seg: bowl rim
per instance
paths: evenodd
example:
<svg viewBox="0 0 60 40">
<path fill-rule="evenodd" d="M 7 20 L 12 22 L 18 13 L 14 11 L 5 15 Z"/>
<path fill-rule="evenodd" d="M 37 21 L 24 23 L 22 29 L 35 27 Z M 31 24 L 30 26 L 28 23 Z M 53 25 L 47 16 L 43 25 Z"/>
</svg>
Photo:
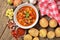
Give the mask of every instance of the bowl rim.
<svg viewBox="0 0 60 40">
<path fill-rule="evenodd" d="M 37 8 L 33 5 L 29 3 L 28 4 L 24 3 L 20 5 L 15 9 L 14 14 L 14 22 L 17 24 L 15 25 L 19 25 L 17 26 L 24 29 L 28 29 L 33 27 L 37 24 L 38 20 L 39 17 Z M 32 25 L 28 26 L 23 26 L 20 24 L 18 22 L 16 18 L 16 15 L 19 9 L 23 7 L 24 6 L 30 6 L 31 7 L 35 10 L 36 14 L 36 19 L 34 23 Z"/>
</svg>

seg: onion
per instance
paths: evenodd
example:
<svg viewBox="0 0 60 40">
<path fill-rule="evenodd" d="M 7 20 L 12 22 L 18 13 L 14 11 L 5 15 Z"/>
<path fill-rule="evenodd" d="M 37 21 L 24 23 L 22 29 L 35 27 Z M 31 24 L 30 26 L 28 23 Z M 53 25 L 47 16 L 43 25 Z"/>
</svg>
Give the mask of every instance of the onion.
<svg viewBox="0 0 60 40">
<path fill-rule="evenodd" d="M 29 0 L 30 3 L 35 4 L 36 4 L 37 0 Z"/>
</svg>

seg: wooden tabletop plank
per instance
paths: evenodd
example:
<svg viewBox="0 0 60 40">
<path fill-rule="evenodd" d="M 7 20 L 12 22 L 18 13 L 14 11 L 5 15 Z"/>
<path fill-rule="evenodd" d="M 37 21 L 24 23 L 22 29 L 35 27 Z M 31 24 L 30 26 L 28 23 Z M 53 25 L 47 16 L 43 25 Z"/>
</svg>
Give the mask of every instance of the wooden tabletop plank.
<svg viewBox="0 0 60 40">
<path fill-rule="evenodd" d="M 18 38 L 18 40 L 24 40 L 22 38 Z M 10 39 L 13 40 L 17 40 L 14 38 Z"/>
<path fill-rule="evenodd" d="M 6 28 L 7 23 L 9 19 L 5 16 L 5 13 L 8 8 L 12 8 L 7 4 L 7 0 L 0 0 L 0 6 L 1 4 L 0 9 L 0 39 L 3 34 Z M 2 2 L 3 2 L 3 3 L 2 4 Z"/>
<path fill-rule="evenodd" d="M 10 40 L 14 37 L 12 37 L 9 29 L 8 30 L 8 26 L 5 31 L 0 40 Z"/>
<path fill-rule="evenodd" d="M 0 39 L 1 37 L 6 26 L 5 27 L 6 23 L 7 20 L 3 20 L 5 19 L 5 15 L 4 17 L 2 17 L 4 14 L 6 7 L 6 2 L 5 4 L 6 0 L 4 1 L 5 0 L 0 0 Z M 5 5 L 3 5 L 4 2 Z M 2 2 L 3 2 L 3 3 L 2 4 Z M 5 23 L 4 24 L 4 22 L 5 22 Z"/>
<path fill-rule="evenodd" d="M 3 19 L 1 19 L 0 26 L 0 37 L 1 37 L 6 28 L 6 27 L 8 20 L 6 17 L 3 17 Z"/>
</svg>

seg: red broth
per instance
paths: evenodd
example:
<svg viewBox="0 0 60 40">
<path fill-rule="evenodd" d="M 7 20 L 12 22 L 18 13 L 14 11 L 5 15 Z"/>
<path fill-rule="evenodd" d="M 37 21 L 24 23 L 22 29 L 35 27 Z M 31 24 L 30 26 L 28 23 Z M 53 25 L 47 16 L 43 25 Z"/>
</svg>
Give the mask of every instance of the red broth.
<svg viewBox="0 0 60 40">
<path fill-rule="evenodd" d="M 36 20 L 36 13 L 34 9 L 32 7 L 28 6 L 23 6 L 25 7 L 20 8 L 18 12 L 16 18 L 17 16 L 17 21 L 23 26 L 29 26 L 33 24 Z"/>
</svg>

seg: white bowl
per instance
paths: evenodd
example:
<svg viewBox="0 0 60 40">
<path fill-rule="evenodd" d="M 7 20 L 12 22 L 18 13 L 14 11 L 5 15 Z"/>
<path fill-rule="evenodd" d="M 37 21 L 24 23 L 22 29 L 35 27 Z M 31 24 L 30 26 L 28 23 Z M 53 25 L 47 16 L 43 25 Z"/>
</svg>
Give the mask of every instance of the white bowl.
<svg viewBox="0 0 60 40">
<path fill-rule="evenodd" d="M 22 28 L 24 29 L 28 29 L 34 27 L 34 25 L 36 25 L 38 21 L 39 15 L 38 16 L 38 12 L 36 8 L 36 7 L 31 4 L 27 4 L 25 3 L 20 5 L 15 9 L 14 14 L 14 21 L 16 24 L 17 25 Z M 29 6 L 33 8 L 35 10 L 36 14 L 36 19 L 34 23 L 32 25 L 28 26 L 23 26 L 20 24 L 19 23 L 17 20 L 16 16 L 19 9 L 23 7 L 24 6 Z"/>
</svg>

